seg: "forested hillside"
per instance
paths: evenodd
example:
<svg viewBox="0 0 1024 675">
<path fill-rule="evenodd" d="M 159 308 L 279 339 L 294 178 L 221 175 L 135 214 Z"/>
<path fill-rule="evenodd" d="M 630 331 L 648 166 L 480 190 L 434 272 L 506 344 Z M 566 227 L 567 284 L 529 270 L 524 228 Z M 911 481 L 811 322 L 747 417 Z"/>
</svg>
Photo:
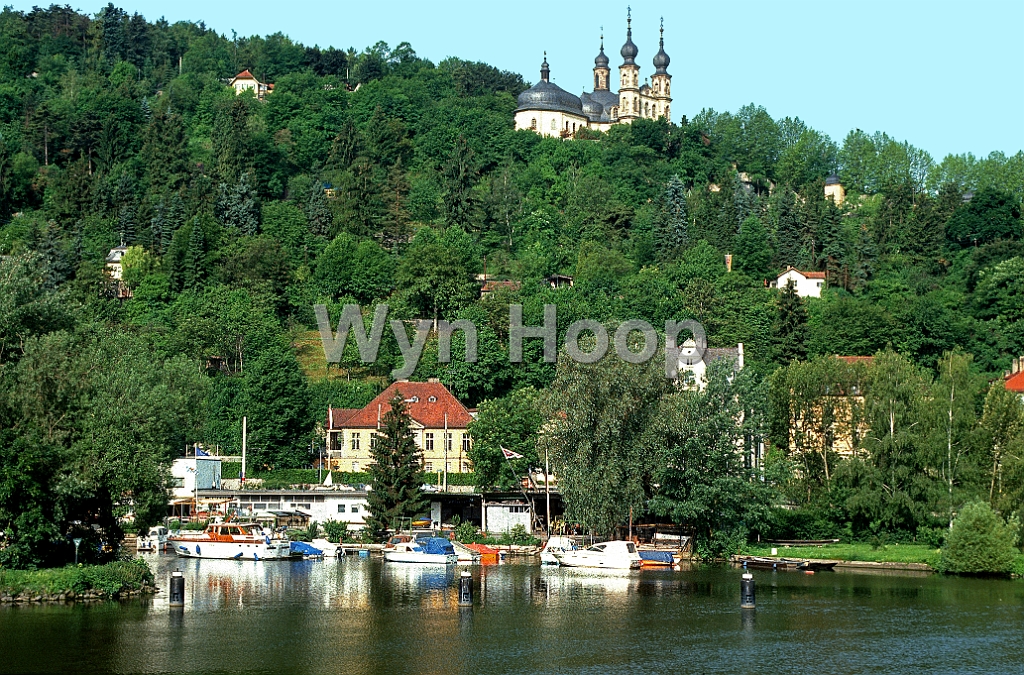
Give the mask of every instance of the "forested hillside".
<svg viewBox="0 0 1024 675">
<path fill-rule="evenodd" d="M 313 304 L 326 304 L 335 318 L 344 303 L 389 303 L 394 319 L 472 318 L 481 329 L 479 362 L 438 364 L 433 341 L 414 377 L 439 377 L 470 406 L 552 383 L 556 367 L 540 362 L 538 345 L 528 345 L 528 363 L 514 366 L 507 359 L 508 303 L 522 302 L 527 323 L 541 324 L 543 303 L 558 304 L 560 331 L 581 317 L 604 322 L 696 318 L 706 326 L 711 346 L 744 344 L 748 366 L 758 378 L 822 355 L 872 355 L 889 347 L 929 383 L 946 351 L 970 353 L 970 374 L 979 382 L 973 405 L 980 413 L 984 388 L 1024 352 L 1024 246 L 1021 242 L 1024 154 L 935 158 L 906 142 L 858 129 L 835 141 L 795 118 L 775 119 L 753 104 L 731 113 L 702 108 L 678 82 L 675 109 L 689 111 L 682 120 L 643 121 L 560 141 L 512 129 L 516 96 L 528 86 L 523 76 L 452 58 L 437 65 L 418 57 L 410 44 L 343 49 L 303 46 L 282 35 L 229 38 L 202 24 L 153 22 L 110 5 L 94 17 L 59 7 L 0 13 L 0 377 L 0 521 L 16 519 L 43 541 L 78 515 L 124 508 L 125 494 L 143 495 L 161 480 L 156 465 L 194 441 L 238 451 L 241 415 L 249 415 L 253 462 L 269 469 L 309 465 L 313 431 L 328 406 L 361 406 L 378 392 L 400 357 L 392 339 L 375 365 L 359 364 L 354 355 L 329 370 L 315 353 Z M 830 273 L 822 300 L 798 303 L 786 317 L 765 282 L 788 265 Z M 130 299 L 113 298 L 103 258 L 121 242 L 131 247 L 122 261 Z M 275 87 L 265 100 L 234 92 L 226 82 L 245 68 Z M 824 198 L 824 180 L 836 171 L 848 195 L 840 206 Z M 519 282 L 480 299 L 479 273 Z M 789 409 L 775 408 L 773 439 L 785 448 Z M 554 290 L 543 280 L 554 272 L 574 276 L 574 287 Z"/>
</svg>

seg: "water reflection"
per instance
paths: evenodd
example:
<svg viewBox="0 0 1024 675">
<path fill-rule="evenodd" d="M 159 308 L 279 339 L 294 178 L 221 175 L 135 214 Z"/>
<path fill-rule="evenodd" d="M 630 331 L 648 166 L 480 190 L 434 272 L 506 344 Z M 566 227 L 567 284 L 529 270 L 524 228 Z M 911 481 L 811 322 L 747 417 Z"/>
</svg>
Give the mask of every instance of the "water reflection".
<svg viewBox="0 0 1024 675">
<path fill-rule="evenodd" d="M 938 662 L 977 672 L 1019 672 L 1021 653 L 1016 633 L 1024 610 L 1024 582 L 911 576 L 901 577 L 836 573 L 807 575 L 756 570 L 758 609 L 739 611 L 739 570 L 718 567 L 630 571 L 569 569 L 520 564 L 465 568 L 394 564 L 356 557 L 303 562 L 176 559 L 172 556 L 149 556 L 163 590 L 154 599 L 88 606 L 0 608 L 0 671 L 131 672 L 285 671 L 367 673 L 440 671 L 451 673 L 698 671 L 744 671 L 738 664 L 755 664 L 775 672 L 866 672 L 895 673 L 932 669 Z M 172 611 L 167 604 L 167 578 L 176 566 L 186 577 L 186 609 Z M 469 568 L 475 585 L 475 606 L 470 609 L 457 607 L 458 573 Z"/>
</svg>

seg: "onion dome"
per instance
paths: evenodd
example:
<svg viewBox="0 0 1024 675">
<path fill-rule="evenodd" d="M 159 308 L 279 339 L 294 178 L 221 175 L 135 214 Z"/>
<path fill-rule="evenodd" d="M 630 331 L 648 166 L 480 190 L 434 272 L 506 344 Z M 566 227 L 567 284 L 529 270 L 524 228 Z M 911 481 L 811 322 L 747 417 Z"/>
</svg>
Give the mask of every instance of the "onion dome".
<svg viewBox="0 0 1024 675">
<path fill-rule="evenodd" d="M 659 40 L 660 49 L 653 59 L 653 65 L 656 67 L 655 74 L 667 74 L 667 68 L 670 63 L 670 58 L 664 50 L 663 25 L 663 18 L 660 30 L 660 42 Z"/>
<path fill-rule="evenodd" d="M 541 80 L 532 87 L 521 93 L 517 99 L 518 106 L 517 110 L 533 110 L 565 112 L 583 116 L 583 104 L 580 98 L 566 91 L 549 81 L 549 67 L 545 57 L 541 70 Z"/>
<path fill-rule="evenodd" d="M 620 53 L 624 60 L 622 65 L 635 65 L 635 59 L 639 51 L 636 45 L 632 42 L 631 35 L 631 12 L 628 10 L 627 17 L 627 38 L 626 42 L 621 49 Z"/>
<path fill-rule="evenodd" d="M 600 50 L 598 55 L 595 59 L 595 68 L 608 68 L 610 63 L 609 59 L 603 50 L 603 32 L 601 36 Z"/>
<path fill-rule="evenodd" d="M 833 173 L 826 178 L 825 185 L 836 185 L 840 184 L 840 179 L 837 174 Z"/>
</svg>

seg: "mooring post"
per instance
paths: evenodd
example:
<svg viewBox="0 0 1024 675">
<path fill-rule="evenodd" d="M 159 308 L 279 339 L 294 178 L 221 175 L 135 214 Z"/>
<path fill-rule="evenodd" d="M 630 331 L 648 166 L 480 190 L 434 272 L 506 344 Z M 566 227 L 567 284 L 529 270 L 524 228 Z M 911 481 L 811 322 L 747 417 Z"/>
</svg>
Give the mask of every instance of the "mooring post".
<svg viewBox="0 0 1024 675">
<path fill-rule="evenodd" d="M 176 607 L 184 607 L 185 597 L 185 582 L 183 574 L 180 570 L 176 569 L 171 573 L 169 596 L 169 606 L 173 608 Z"/>
<path fill-rule="evenodd" d="M 463 571 L 460 576 L 459 583 L 459 588 L 458 605 L 461 607 L 472 607 L 473 603 L 473 581 L 471 573 L 467 571 Z"/>
<path fill-rule="evenodd" d="M 755 609 L 755 584 L 752 573 L 743 573 L 740 586 L 741 594 L 741 608 L 746 609 Z"/>
</svg>

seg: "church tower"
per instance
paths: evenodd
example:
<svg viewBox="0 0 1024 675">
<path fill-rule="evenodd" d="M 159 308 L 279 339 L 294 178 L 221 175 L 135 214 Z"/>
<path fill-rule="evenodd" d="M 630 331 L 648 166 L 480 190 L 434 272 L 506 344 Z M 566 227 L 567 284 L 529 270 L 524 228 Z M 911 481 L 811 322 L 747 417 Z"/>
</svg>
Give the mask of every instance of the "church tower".
<svg viewBox="0 0 1024 675">
<path fill-rule="evenodd" d="M 640 69 L 635 60 L 638 54 L 638 49 L 631 39 L 631 9 L 627 10 L 627 39 L 620 51 L 623 61 L 620 69 L 619 120 L 629 122 L 641 116 L 639 83 L 639 75 Z"/>
<path fill-rule="evenodd" d="M 610 90 L 610 73 L 609 60 L 603 49 L 603 33 L 602 33 L 599 53 L 595 60 L 595 66 L 593 70 L 594 76 L 594 91 Z"/>
<path fill-rule="evenodd" d="M 656 71 L 652 77 L 651 85 L 655 108 L 651 117 L 664 117 L 671 122 L 670 110 L 671 98 L 671 75 L 668 74 L 667 69 L 670 63 L 670 58 L 664 50 L 664 30 L 662 17 L 660 29 L 660 49 L 652 61 Z"/>
</svg>

